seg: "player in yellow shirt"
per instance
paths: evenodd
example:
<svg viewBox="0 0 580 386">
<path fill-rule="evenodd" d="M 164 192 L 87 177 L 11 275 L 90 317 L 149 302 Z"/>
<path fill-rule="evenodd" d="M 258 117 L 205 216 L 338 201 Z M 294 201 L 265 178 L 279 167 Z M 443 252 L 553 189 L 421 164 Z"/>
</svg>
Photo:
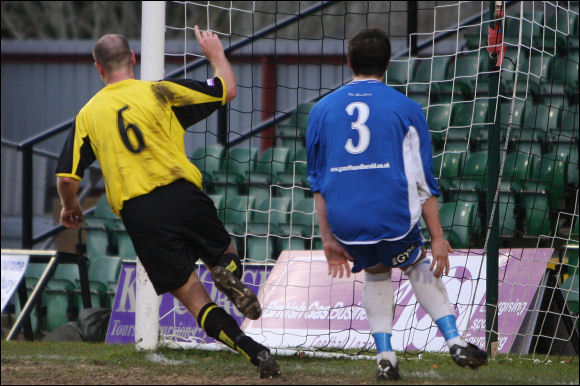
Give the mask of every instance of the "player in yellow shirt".
<svg viewBox="0 0 580 386">
<path fill-rule="evenodd" d="M 158 294 L 170 292 L 189 310 L 209 336 L 236 350 L 257 366 L 261 379 L 280 376 L 279 367 L 269 350 L 244 334 L 231 316 L 213 302 L 194 271 L 196 259 L 201 258 L 211 271 L 215 283 L 247 318 L 256 319 L 261 315 L 261 307 L 254 293 L 241 282 L 242 266 L 230 237 L 219 219 L 213 202 L 201 189 L 202 174 L 188 159 L 185 153 L 184 136 L 186 128 L 203 119 L 236 96 L 236 79 L 219 38 L 209 31 L 201 31 L 195 25 L 195 33 L 202 51 L 213 67 L 216 76 L 204 82 L 186 79 L 154 81 L 135 80 L 133 68 L 137 59 L 123 35 L 107 34 L 100 38 L 93 49 L 95 65 L 106 86 L 93 97 L 78 113 L 57 165 L 57 185 L 63 208 L 60 217 L 62 224 L 75 229 L 83 220 L 82 210 L 77 198 L 78 187 L 86 167 L 96 160 L 100 163 L 105 181 L 107 197 L 113 211 L 121 217 L 134 245 L 137 254 Z"/>
</svg>

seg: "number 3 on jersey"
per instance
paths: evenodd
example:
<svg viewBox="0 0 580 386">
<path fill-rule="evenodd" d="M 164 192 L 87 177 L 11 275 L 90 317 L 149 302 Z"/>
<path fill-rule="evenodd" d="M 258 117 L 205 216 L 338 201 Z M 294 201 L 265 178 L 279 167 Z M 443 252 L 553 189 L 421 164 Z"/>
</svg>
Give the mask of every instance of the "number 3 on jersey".
<svg viewBox="0 0 580 386">
<path fill-rule="evenodd" d="M 118 129 L 122 140 L 126 148 L 132 153 L 137 154 L 141 152 L 145 148 L 145 144 L 142 132 L 137 125 L 131 123 L 126 126 L 125 125 L 123 117 L 123 112 L 129 108 L 129 106 L 125 106 L 118 111 L 117 116 Z M 134 134 L 132 136 L 137 140 L 137 147 L 135 147 L 129 135 L 130 131 Z"/>
<path fill-rule="evenodd" d="M 370 133 L 369 128 L 365 124 L 369 117 L 369 109 L 368 105 L 362 102 L 352 102 L 346 108 L 347 114 L 353 116 L 355 108 L 358 112 L 358 119 L 350 125 L 353 130 L 357 130 L 359 138 L 357 146 L 354 146 L 352 139 L 348 139 L 345 145 L 346 151 L 352 154 L 359 154 L 363 152 L 368 148 L 370 140 Z"/>
</svg>

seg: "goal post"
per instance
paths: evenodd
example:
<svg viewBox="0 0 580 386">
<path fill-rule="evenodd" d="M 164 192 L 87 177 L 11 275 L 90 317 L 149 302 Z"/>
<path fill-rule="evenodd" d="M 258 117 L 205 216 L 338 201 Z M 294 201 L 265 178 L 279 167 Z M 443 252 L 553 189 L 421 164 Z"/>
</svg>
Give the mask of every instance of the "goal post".
<svg viewBox="0 0 580 386">
<path fill-rule="evenodd" d="M 164 76 L 165 28 L 165 1 L 142 1 L 141 60 L 141 80 L 161 80 Z M 137 350 L 153 350 L 157 348 L 159 331 L 159 308 L 161 297 L 157 295 L 142 264 L 137 258 L 135 317 L 135 341 Z"/>
</svg>

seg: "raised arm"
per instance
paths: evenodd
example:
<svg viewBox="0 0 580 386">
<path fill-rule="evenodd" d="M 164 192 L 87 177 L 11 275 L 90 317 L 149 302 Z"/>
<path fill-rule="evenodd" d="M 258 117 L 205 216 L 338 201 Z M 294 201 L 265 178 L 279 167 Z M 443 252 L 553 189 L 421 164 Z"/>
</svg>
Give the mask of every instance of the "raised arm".
<svg viewBox="0 0 580 386">
<path fill-rule="evenodd" d="M 209 31 L 200 31 L 198 26 L 194 25 L 194 31 L 195 35 L 200 45 L 203 54 L 209 61 L 213 67 L 215 76 L 219 76 L 224 80 L 226 87 L 226 102 L 233 100 L 236 96 L 237 92 L 236 87 L 236 78 L 231 65 L 225 55 L 224 49 L 218 36 Z"/>
</svg>

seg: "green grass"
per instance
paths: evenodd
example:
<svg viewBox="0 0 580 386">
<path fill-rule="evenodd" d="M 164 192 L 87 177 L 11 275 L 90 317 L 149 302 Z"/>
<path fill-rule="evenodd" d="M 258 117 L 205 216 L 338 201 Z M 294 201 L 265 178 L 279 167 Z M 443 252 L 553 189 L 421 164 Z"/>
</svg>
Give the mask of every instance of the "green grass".
<svg viewBox="0 0 580 386">
<path fill-rule="evenodd" d="M 2 384 L 194 384 L 364 384 L 375 383 L 375 364 L 372 360 L 324 359 L 305 357 L 278 357 L 283 376 L 276 380 L 259 380 L 255 368 L 239 355 L 228 352 L 213 352 L 190 350 L 161 349 L 154 353 L 137 352 L 132 345 L 113 345 L 70 342 L 61 343 L 17 342 L 3 341 L 1 345 Z M 578 357 L 567 358 L 556 357 L 537 363 L 529 359 L 511 359 L 499 355 L 486 366 L 474 371 L 457 367 L 446 354 L 424 354 L 422 359 L 399 359 L 402 380 L 394 383 L 405 384 L 579 384 Z"/>
</svg>

